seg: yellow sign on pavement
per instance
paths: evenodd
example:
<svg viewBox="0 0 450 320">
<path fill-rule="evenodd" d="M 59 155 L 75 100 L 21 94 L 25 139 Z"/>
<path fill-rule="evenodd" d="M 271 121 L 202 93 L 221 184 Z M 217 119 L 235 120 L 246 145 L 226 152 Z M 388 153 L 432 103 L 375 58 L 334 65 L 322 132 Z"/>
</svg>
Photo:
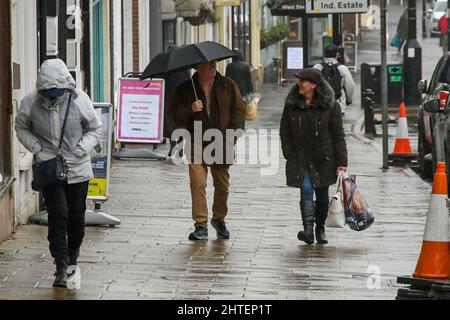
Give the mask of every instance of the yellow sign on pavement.
<svg viewBox="0 0 450 320">
<path fill-rule="evenodd" d="M 107 179 L 92 179 L 90 182 L 89 187 L 89 191 L 88 195 L 89 197 L 100 198 L 107 198 Z"/>
</svg>

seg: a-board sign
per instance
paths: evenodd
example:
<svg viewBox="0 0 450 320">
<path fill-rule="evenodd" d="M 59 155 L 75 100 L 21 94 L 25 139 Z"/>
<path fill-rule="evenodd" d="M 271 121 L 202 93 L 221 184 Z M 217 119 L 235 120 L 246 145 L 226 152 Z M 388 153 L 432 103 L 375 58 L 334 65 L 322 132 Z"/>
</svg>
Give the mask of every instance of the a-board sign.
<svg viewBox="0 0 450 320">
<path fill-rule="evenodd" d="M 306 14 L 330 14 L 353 13 L 368 13 L 370 5 L 370 0 L 306 0 Z"/>
<path fill-rule="evenodd" d="M 357 72 L 358 60 L 357 51 L 358 53 L 358 43 L 356 42 L 345 42 L 343 43 L 344 51 L 344 60 L 347 67 L 355 72 Z"/>
<path fill-rule="evenodd" d="M 94 177 L 90 182 L 88 196 L 88 200 L 106 201 L 109 197 L 110 174 L 111 164 L 111 157 L 113 122 L 113 110 L 112 105 L 101 103 L 94 103 L 94 108 L 103 125 L 101 134 L 98 145 L 91 153 L 91 161 L 94 173 Z"/>
<path fill-rule="evenodd" d="M 304 68 L 304 54 L 305 54 L 303 45 L 303 41 L 284 41 L 282 44 L 283 58 L 282 69 L 282 80 L 288 81 L 295 80 L 294 74 L 300 70 Z"/>
<path fill-rule="evenodd" d="M 164 103 L 165 81 L 161 79 L 154 79 L 150 81 L 141 81 L 137 79 L 121 78 L 119 85 L 119 101 L 118 112 L 117 135 L 117 141 L 126 143 L 153 144 L 161 143 L 163 140 Z"/>
</svg>

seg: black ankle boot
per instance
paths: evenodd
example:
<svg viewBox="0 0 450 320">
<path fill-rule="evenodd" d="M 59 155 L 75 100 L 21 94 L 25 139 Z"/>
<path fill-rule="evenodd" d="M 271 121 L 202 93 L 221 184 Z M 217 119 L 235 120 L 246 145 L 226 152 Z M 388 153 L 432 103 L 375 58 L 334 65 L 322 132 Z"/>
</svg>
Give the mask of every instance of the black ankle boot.
<svg viewBox="0 0 450 320">
<path fill-rule="evenodd" d="M 69 259 L 69 266 L 77 266 L 78 264 L 78 255 L 73 255 L 75 256 L 70 256 Z"/>
<path fill-rule="evenodd" d="M 300 204 L 303 223 L 304 229 L 304 231 L 299 232 L 298 237 L 299 240 L 304 242 L 310 245 L 314 244 L 314 205 L 312 201 L 302 201 Z"/>
<path fill-rule="evenodd" d="M 323 244 L 321 245 L 328 244 L 328 240 L 325 231 L 325 227 L 319 227 L 317 226 L 315 230 L 316 234 L 316 239 L 318 244 Z"/>
<path fill-rule="evenodd" d="M 67 274 L 67 266 L 64 264 L 58 264 L 57 267 L 55 275 L 55 280 L 53 286 L 55 288 L 67 288 L 68 275 Z"/>
<path fill-rule="evenodd" d="M 73 250 L 69 249 L 69 266 L 77 266 L 78 264 L 78 259 L 80 254 L 80 250 Z"/>
<path fill-rule="evenodd" d="M 320 244 L 328 244 L 328 240 L 325 232 L 325 228 L 326 220 L 328 216 L 328 209 L 329 205 L 327 204 L 316 203 L 315 212 L 315 216 L 316 226 L 315 230 L 317 243 Z"/>
</svg>

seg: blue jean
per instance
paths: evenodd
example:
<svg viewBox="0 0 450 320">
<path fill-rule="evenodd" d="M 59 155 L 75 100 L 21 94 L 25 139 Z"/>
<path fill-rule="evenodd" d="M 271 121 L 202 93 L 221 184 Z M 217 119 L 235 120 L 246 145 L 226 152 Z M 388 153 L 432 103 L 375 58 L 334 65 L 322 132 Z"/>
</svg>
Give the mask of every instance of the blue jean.
<svg viewBox="0 0 450 320">
<path fill-rule="evenodd" d="M 314 187 L 310 176 L 308 170 L 305 170 L 305 175 L 303 185 L 301 189 L 301 201 L 314 201 L 314 191 L 316 195 L 316 203 L 320 204 L 324 206 L 328 206 L 330 201 L 329 196 L 329 187 L 315 188 Z"/>
</svg>

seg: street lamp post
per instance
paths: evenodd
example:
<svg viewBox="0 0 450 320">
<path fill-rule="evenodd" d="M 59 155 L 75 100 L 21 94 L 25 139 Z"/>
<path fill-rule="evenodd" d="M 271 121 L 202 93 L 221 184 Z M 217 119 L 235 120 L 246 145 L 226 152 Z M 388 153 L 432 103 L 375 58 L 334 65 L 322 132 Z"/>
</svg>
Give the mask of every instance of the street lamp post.
<svg viewBox="0 0 450 320">
<path fill-rule="evenodd" d="M 340 46 L 342 45 L 342 18 L 340 14 L 333 14 L 333 41 L 335 45 Z"/>
<path fill-rule="evenodd" d="M 422 37 L 425 38 L 427 37 L 427 26 L 426 28 L 427 22 L 427 0 L 423 0 L 422 3 Z"/>
<path fill-rule="evenodd" d="M 386 0 L 381 0 L 381 34 L 380 32 L 381 40 L 381 87 L 382 107 L 383 113 L 382 117 L 383 131 L 383 169 L 389 169 L 388 160 L 388 101 L 387 64 L 387 11 Z"/>
<path fill-rule="evenodd" d="M 421 103 L 422 97 L 417 87 L 418 82 L 422 79 L 422 48 L 417 40 L 417 36 L 416 13 L 417 15 L 416 6 L 416 0 L 409 0 L 408 7 L 408 41 L 404 48 L 404 89 L 405 103 L 411 105 L 418 105 Z"/>
</svg>

